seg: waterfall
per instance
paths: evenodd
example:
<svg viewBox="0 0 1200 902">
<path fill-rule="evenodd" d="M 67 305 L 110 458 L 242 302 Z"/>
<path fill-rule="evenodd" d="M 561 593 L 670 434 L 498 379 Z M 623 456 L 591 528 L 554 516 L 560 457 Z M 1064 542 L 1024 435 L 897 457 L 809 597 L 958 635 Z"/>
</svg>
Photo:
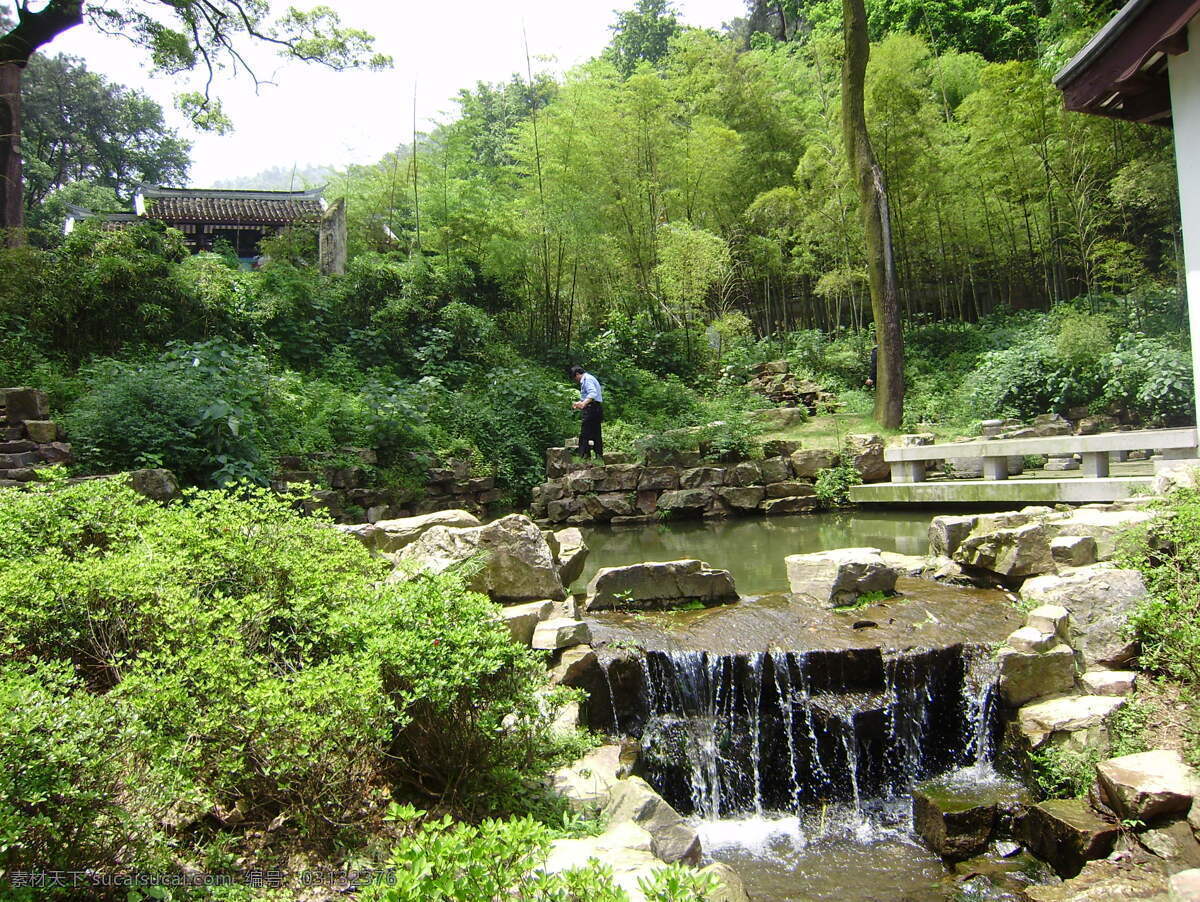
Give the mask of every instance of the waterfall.
<svg viewBox="0 0 1200 902">
<path fill-rule="evenodd" d="M 710 818 L 778 812 L 796 814 L 815 805 L 845 802 L 861 814 L 868 800 L 898 798 L 916 781 L 960 767 L 982 764 L 990 760 L 996 720 L 995 675 L 984 655 L 958 646 L 943 649 L 917 650 L 886 657 L 877 649 L 792 652 L 777 651 L 721 655 L 700 651 L 649 651 L 638 655 L 638 664 L 620 679 L 628 697 L 625 711 L 612 693 L 614 682 L 605 672 L 613 721 L 641 740 L 644 775 L 677 809 Z M 640 678 L 634 687 L 630 673 Z"/>
</svg>

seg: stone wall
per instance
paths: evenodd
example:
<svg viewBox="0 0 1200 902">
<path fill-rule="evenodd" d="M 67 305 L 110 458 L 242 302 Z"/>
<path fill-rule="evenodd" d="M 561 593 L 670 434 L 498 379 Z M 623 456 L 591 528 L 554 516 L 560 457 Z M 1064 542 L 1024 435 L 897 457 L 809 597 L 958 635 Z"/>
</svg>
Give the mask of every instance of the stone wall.
<svg viewBox="0 0 1200 902">
<path fill-rule="evenodd" d="M 603 467 L 573 459 L 569 448 L 552 448 L 547 451 L 547 482 L 533 490 L 532 515 L 556 523 L 582 524 L 595 522 L 630 523 L 648 522 L 663 516 L 692 517 L 718 517 L 809 512 L 819 507 L 813 483 L 819 470 L 836 465 L 840 456 L 828 449 L 800 450 L 797 442 L 777 441 L 764 443 L 764 459 L 729 462 L 704 461 L 696 452 L 648 452 L 644 463 L 629 462 L 627 455 L 607 454 Z"/>
<path fill-rule="evenodd" d="M 61 428 L 49 418 L 49 405 L 45 392 L 26 387 L 14 388 L 0 388 L 0 487 L 15 486 L 35 480 L 37 469 L 53 465 L 70 463 L 73 459 L 70 445 L 64 442 Z"/>
<path fill-rule="evenodd" d="M 351 448 L 344 451 L 358 458 L 360 463 L 352 466 L 320 467 L 295 456 L 281 458 L 278 478 L 271 484 L 279 490 L 293 483 L 329 484 L 329 488 L 315 491 L 310 506 L 326 508 L 336 519 L 348 522 L 375 522 L 419 515 L 442 510 L 464 510 L 483 516 L 503 498 L 503 492 L 496 488 L 494 476 L 472 476 L 470 460 L 451 460 L 445 466 L 427 469 L 424 489 L 418 499 L 397 498 L 392 494 L 370 485 L 371 475 L 367 468 L 377 462 L 376 451 L 365 448 Z M 353 508 L 360 508 L 365 516 L 356 516 Z"/>
</svg>

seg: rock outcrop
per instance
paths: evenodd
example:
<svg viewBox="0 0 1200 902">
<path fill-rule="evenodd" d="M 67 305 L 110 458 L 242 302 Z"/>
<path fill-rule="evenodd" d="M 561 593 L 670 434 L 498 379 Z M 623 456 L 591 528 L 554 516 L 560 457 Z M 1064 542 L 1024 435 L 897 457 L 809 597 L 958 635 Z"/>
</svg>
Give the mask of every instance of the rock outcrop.
<svg viewBox="0 0 1200 902">
<path fill-rule="evenodd" d="M 710 568 L 700 560 L 679 560 L 663 562 L 644 562 L 623 567 L 601 568 L 588 584 L 586 607 L 588 611 L 611 610 L 642 610 L 668 608 L 698 601 L 707 606 L 735 601 L 738 597 L 732 576 L 728 571 Z"/>
<path fill-rule="evenodd" d="M 1125 628 L 1128 617 L 1145 598 L 1146 589 L 1141 573 L 1135 570 L 1116 569 L 1105 563 L 1069 570 L 1059 574 L 1047 574 L 1025 581 L 1020 590 L 1021 599 L 1028 604 L 1051 604 L 1068 606 L 1071 612 L 1071 641 L 1079 652 L 1084 669 L 1119 669 L 1133 660 L 1137 653 L 1137 642 L 1128 636 Z"/>
<path fill-rule="evenodd" d="M 884 595 L 894 594 L 898 572 L 884 560 L 878 548 L 846 548 L 816 553 L 791 555 L 785 558 L 790 590 L 793 594 L 833 607 L 853 604 L 863 595 L 877 593 Z"/>
<path fill-rule="evenodd" d="M 397 560 L 400 567 L 392 578 L 403 579 L 407 568 L 420 569 L 438 573 L 476 561 L 476 568 L 468 579 L 468 586 L 498 601 L 523 601 L 533 599 L 563 600 L 566 594 L 558 572 L 558 565 L 544 536 L 528 517 L 514 514 L 482 526 L 463 528 L 433 526 L 399 553 Z"/>
</svg>

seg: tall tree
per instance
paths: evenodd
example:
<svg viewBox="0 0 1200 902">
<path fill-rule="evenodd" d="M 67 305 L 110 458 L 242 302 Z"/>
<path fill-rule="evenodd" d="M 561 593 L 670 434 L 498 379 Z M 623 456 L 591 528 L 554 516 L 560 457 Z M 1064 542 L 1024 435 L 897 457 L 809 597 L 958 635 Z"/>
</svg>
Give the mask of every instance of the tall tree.
<svg viewBox="0 0 1200 902">
<path fill-rule="evenodd" d="M 614 35 L 604 54 L 626 78 L 632 74 L 640 62 L 658 63 L 668 52 L 670 41 L 681 29 L 676 12 L 669 0 L 637 0 L 633 9 L 618 13 L 618 23 L 610 27 Z"/>
<path fill-rule="evenodd" d="M 87 181 L 110 188 L 120 197 L 130 198 L 139 183 L 178 184 L 187 177 L 190 145 L 165 123 L 162 107 L 143 93 L 111 83 L 101 75 L 89 71 L 80 59 L 60 55 L 33 57 L 24 77 L 22 145 L 25 159 L 25 206 L 27 214 L 52 192 L 71 182 Z"/>
<path fill-rule="evenodd" d="M 366 65 L 377 68 L 391 64 L 389 58 L 372 52 L 373 38 L 364 31 L 343 27 L 336 13 L 327 6 L 305 11 L 292 8 L 273 16 L 268 0 L 151 0 L 136 6 L 122 0 L 48 0 L 39 8 L 30 0 L 15 0 L 17 23 L 0 35 L 0 229 L 7 229 L 8 241 L 18 240 L 23 219 L 21 150 L 20 145 L 22 75 L 34 53 L 62 33 L 84 22 L 106 33 L 123 35 L 148 53 L 153 69 L 172 76 L 198 70 L 206 77 L 204 91 L 182 93 L 176 102 L 200 127 L 221 128 L 229 126 L 211 89 L 218 70 L 225 67 L 243 68 L 255 77 L 243 53 L 248 43 L 259 42 L 276 48 L 282 56 L 342 69 Z"/>
<path fill-rule="evenodd" d="M 878 349 L 875 419 L 886 428 L 898 428 L 902 420 L 904 391 L 903 349 L 895 258 L 891 230 L 891 220 L 883 171 L 875 157 L 866 123 L 864 97 L 866 72 L 870 49 L 864 0 L 843 0 L 845 39 L 845 52 L 842 71 L 842 111 L 844 144 L 858 188 L 861 216 L 865 234 L 869 282 Z"/>
</svg>

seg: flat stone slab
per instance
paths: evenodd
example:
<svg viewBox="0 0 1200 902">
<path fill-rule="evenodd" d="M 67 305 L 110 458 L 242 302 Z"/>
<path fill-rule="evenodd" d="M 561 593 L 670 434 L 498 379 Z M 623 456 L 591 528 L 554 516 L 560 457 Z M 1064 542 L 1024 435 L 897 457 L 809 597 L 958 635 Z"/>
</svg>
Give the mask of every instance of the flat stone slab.
<svg viewBox="0 0 1200 902">
<path fill-rule="evenodd" d="M 1018 726 L 1035 747 L 1055 734 L 1065 733 L 1092 732 L 1103 728 L 1111 715 L 1125 704 L 1125 699 L 1120 696 L 1070 696 L 1048 700 L 1024 706 L 1018 711 Z"/>
<path fill-rule="evenodd" d="M 1053 478 L 989 480 L 933 481 L 917 483 L 882 483 L 854 486 L 848 490 L 851 501 L 864 504 L 1007 504 L 1106 503 L 1132 497 L 1150 490 L 1155 478 L 1151 476 L 1116 476 L 1107 478 Z"/>
<path fill-rule="evenodd" d="M 891 594 L 894 590 L 898 572 L 884 560 L 879 549 L 862 547 L 838 549 L 808 554 L 788 555 L 785 560 L 790 589 L 793 594 L 832 606 L 852 604 L 861 596 L 873 593 Z"/>
<path fill-rule="evenodd" d="M 1105 802 L 1123 818 L 1137 819 L 1145 822 L 1174 815 L 1185 816 L 1200 788 L 1195 771 L 1186 765 L 1177 751 L 1162 749 L 1110 759 L 1097 765 L 1098 785 Z"/>
<path fill-rule="evenodd" d="M 565 618 L 557 618 L 540 622 L 535 628 L 531 644 L 534 649 L 545 650 L 553 650 L 591 643 L 591 634 L 588 625 L 582 621 Z"/>
</svg>

